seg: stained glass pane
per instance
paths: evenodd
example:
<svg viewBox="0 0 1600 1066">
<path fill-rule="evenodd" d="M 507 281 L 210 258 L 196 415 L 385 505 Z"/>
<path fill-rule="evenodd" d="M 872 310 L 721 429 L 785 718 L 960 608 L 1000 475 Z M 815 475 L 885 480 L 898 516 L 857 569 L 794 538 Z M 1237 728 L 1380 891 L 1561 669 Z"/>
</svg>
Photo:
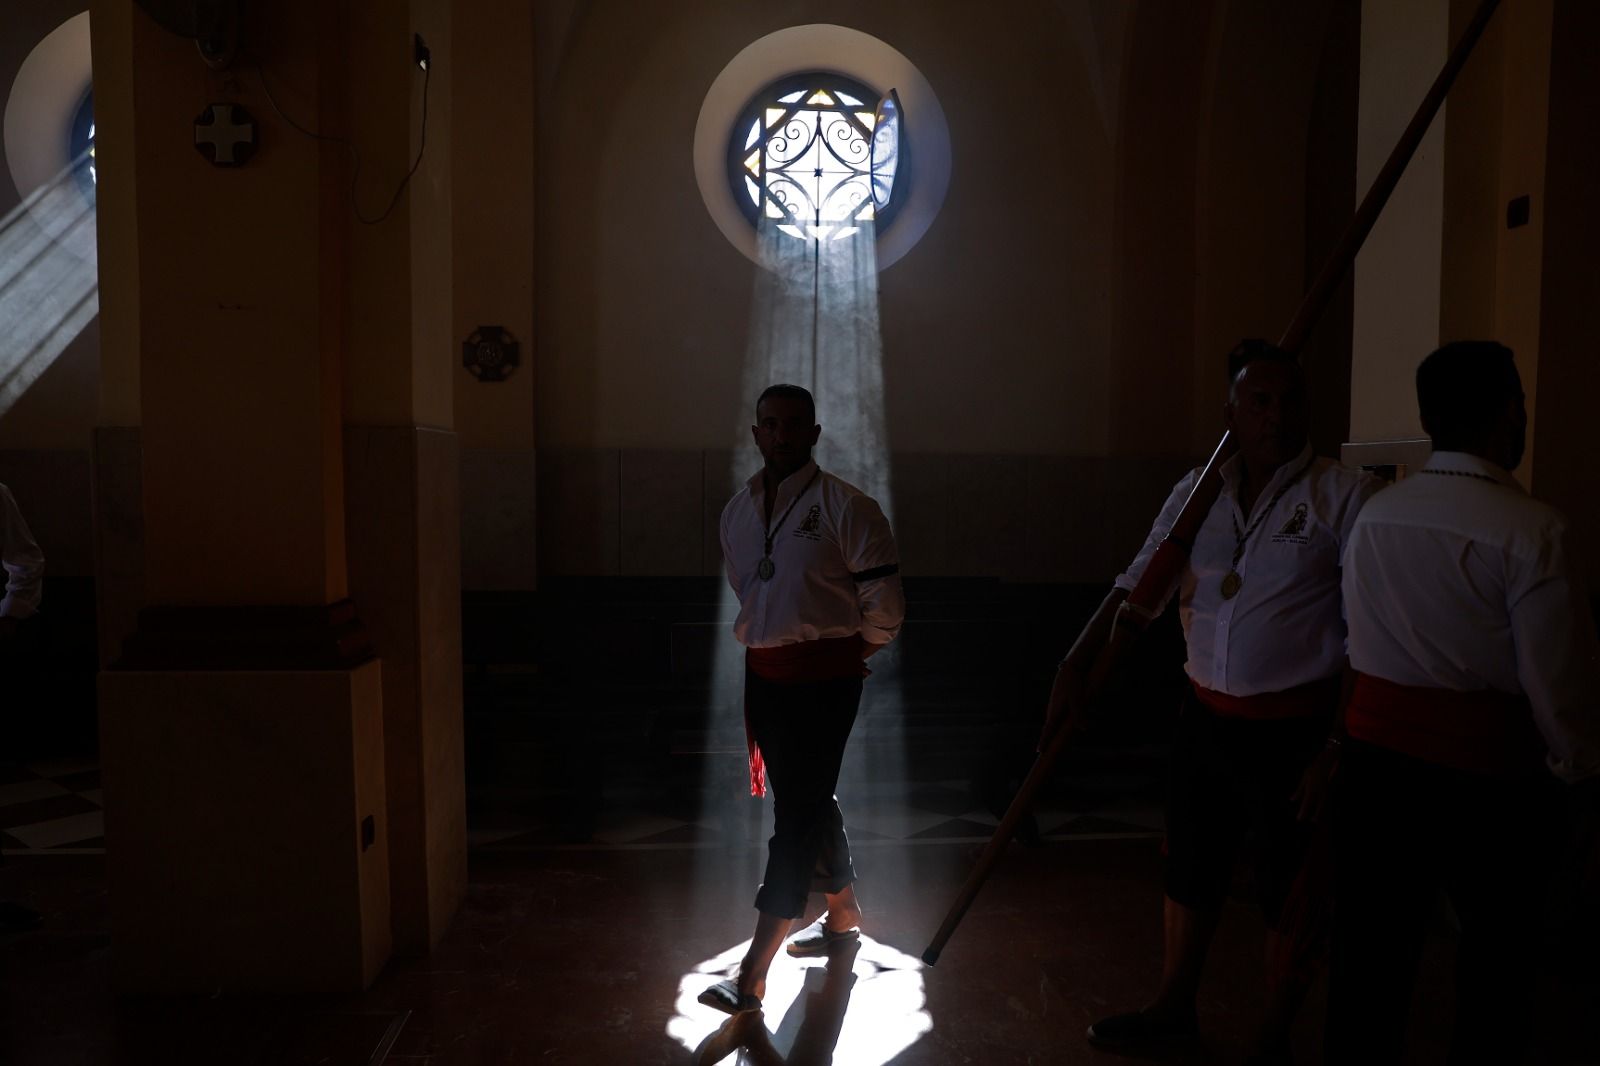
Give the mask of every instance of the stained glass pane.
<svg viewBox="0 0 1600 1066">
<path fill-rule="evenodd" d="M 812 83 L 779 95 L 759 96 L 753 105 L 754 118 L 742 151 L 731 159 L 737 181 L 758 215 L 781 223 L 776 228 L 787 236 L 804 240 L 837 240 L 849 238 L 874 220 L 888 200 L 875 183 L 880 173 L 874 166 L 874 155 L 883 153 L 883 112 L 867 109 L 859 90 L 841 91 L 830 75 L 818 75 Z M 892 162 L 887 177 L 892 182 Z"/>
</svg>

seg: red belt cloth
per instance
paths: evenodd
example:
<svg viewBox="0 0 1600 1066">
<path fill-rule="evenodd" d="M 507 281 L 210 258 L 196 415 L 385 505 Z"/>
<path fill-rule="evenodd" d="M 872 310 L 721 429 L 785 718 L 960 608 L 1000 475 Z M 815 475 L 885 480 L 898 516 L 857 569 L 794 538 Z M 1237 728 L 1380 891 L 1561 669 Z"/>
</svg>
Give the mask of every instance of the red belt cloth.
<svg viewBox="0 0 1600 1066">
<path fill-rule="evenodd" d="M 746 663 L 750 672 L 765 681 L 783 684 L 818 682 L 870 675 L 862 656 L 865 642 L 859 633 L 848 637 L 819 639 L 769 648 L 746 648 Z M 752 796 L 760 797 L 766 794 L 765 765 L 746 712 L 745 720 Z"/>
<path fill-rule="evenodd" d="M 1285 690 L 1240 697 L 1209 689 L 1191 680 L 1197 699 L 1206 707 L 1221 716 L 1263 720 L 1275 720 L 1308 717 L 1332 712 L 1338 698 L 1341 676 L 1336 674 L 1329 678 Z"/>
<path fill-rule="evenodd" d="M 1476 773 L 1505 777 L 1518 776 L 1540 767 L 1546 748 L 1532 718 L 1531 707 L 1526 698 L 1493 690 L 1465 691 L 1401 685 L 1372 675 L 1358 674 L 1345 715 L 1345 730 L 1354 738 L 1429 762 Z"/>
<path fill-rule="evenodd" d="M 746 661 L 750 671 L 763 680 L 778 683 L 805 683 L 868 676 L 862 655 L 864 642 L 859 633 L 846 637 L 814 640 L 768 648 L 747 648 Z"/>
</svg>

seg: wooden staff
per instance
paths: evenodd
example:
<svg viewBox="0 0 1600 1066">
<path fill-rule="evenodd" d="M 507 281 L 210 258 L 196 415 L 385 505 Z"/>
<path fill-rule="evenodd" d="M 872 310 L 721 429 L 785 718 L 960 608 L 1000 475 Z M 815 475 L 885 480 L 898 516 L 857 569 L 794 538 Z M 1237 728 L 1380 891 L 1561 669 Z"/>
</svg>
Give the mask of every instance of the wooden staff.
<svg viewBox="0 0 1600 1066">
<path fill-rule="evenodd" d="M 1499 0 L 1483 0 L 1332 252 L 1303 299 L 1278 345 L 1286 351 L 1297 354 L 1356 256 L 1454 82 L 1499 4 Z M 1126 659 L 1128 652 L 1162 608 L 1188 560 L 1196 534 L 1221 492 L 1220 466 L 1236 453 L 1236 444 L 1225 431 L 1171 529 L 1151 559 L 1135 588 L 1117 610 L 1112 633 L 1095 660 L 1085 704 Z M 1076 729 L 1058 726 L 1038 758 L 921 959 L 930 966 L 936 963 L 944 947 L 995 866 L 1006 845 Z M 1067 722 L 1076 722 L 1077 713 L 1063 715 Z"/>
</svg>

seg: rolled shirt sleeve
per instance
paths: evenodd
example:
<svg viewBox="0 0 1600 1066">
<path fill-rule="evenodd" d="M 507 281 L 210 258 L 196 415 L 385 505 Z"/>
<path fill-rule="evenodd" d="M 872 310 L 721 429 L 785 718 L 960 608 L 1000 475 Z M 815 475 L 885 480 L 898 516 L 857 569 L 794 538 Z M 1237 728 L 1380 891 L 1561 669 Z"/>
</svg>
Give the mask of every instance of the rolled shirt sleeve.
<svg viewBox="0 0 1600 1066">
<path fill-rule="evenodd" d="M 0 543 L 0 560 L 7 575 L 5 595 L 0 601 L 0 616 L 24 619 L 37 613 L 41 597 L 44 558 L 27 525 L 9 489 L 0 485 Z"/>
<path fill-rule="evenodd" d="M 1162 508 L 1143 545 L 1128 568 L 1114 580 L 1114 587 L 1130 593 L 1134 590 L 1160 545 L 1171 530 L 1189 497 L 1201 471 L 1197 469 L 1189 472 L 1174 487 Z M 1163 610 L 1179 588 L 1176 582 L 1161 606 Z"/>
<path fill-rule="evenodd" d="M 1573 565 L 1568 531 L 1563 524 L 1552 530 L 1536 556 L 1511 557 L 1513 573 L 1508 574 L 1507 596 L 1519 681 L 1531 704 L 1535 721 L 1548 747 L 1550 768 L 1559 778 L 1572 783 L 1600 775 L 1600 644 L 1583 584 Z"/>
<path fill-rule="evenodd" d="M 886 644 L 897 636 L 904 620 L 905 604 L 896 545 L 887 519 L 877 502 L 867 495 L 851 496 L 838 521 L 839 542 L 856 588 L 856 594 L 861 613 L 861 637 L 869 643 Z"/>
</svg>

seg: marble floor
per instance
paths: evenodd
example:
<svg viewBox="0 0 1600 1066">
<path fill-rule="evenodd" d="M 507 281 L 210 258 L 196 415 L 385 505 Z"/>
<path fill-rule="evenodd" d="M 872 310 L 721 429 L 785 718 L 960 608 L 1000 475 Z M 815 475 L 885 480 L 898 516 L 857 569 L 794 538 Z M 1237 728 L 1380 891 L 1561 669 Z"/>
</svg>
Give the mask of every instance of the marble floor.
<svg viewBox="0 0 1600 1066">
<path fill-rule="evenodd" d="M 750 897 L 763 855 L 756 843 L 484 844 L 472 849 L 468 900 L 439 948 L 428 958 L 394 960 L 367 994 L 337 999 L 289 1000 L 237 997 L 174 1001 L 112 995 L 102 855 L 36 852 L 9 856 L 0 873 L 0 892 L 43 912 L 41 928 L 0 941 L 0 1061 L 19 1066 L 227 1063 L 245 1066 L 457 1066 L 545 1064 L 834 1063 L 843 1066 L 1116 1062 L 1085 1043 L 1082 1032 L 1098 1015 L 1139 1004 L 1158 974 L 1161 847 L 1156 835 L 1129 833 L 1047 834 L 1037 846 L 1014 844 L 933 968 L 919 960 L 981 846 L 966 837 L 864 840 L 856 851 L 866 935 L 857 950 L 810 961 L 779 955 L 762 1013 L 733 1022 L 695 1002 L 697 993 L 733 967 L 751 927 Z M 1237 1063 L 1261 1005 L 1259 918 L 1244 898 L 1230 902 L 1201 997 L 1202 1039 L 1157 1057 L 1158 1062 Z M 1600 1063 L 1592 1010 L 1600 988 L 1592 970 L 1543 978 L 1541 1044 L 1529 1062 Z M 1414 1016 L 1411 1063 L 1442 1062 L 1454 941 L 1442 923 L 1429 947 Z M 1298 1062 L 1316 1064 L 1324 993 L 1315 990 L 1296 1031 Z"/>
<path fill-rule="evenodd" d="M 465 691 L 470 860 L 467 898 L 439 947 L 426 958 L 395 958 L 364 995 L 292 999 L 229 995 L 183 1001 L 113 994 L 99 775 L 92 754 L 0 768 L 0 896 L 42 912 L 38 929 L 0 937 L 0 1063 L 4 1066 L 492 1066 L 701 1064 L 883 1066 L 1102 1064 L 1126 1060 L 1088 1046 L 1083 1030 L 1100 1015 L 1139 1006 L 1153 990 L 1161 961 L 1161 811 L 1176 657 L 1170 647 L 1137 670 L 1104 734 L 1073 748 L 935 966 L 919 961 L 1030 760 L 1051 665 L 1080 620 L 1045 596 L 931 589 L 900 641 L 875 662 L 838 787 L 867 915 L 859 948 L 803 961 L 779 954 L 762 1011 L 732 1022 L 695 1002 L 699 991 L 731 970 L 751 932 L 771 805 L 748 798 L 736 686 L 709 665 L 716 610 L 672 585 L 648 601 L 633 584 L 613 595 L 587 586 L 529 622 L 520 602 L 468 612 Z M 1261 921 L 1242 876 L 1225 913 L 1200 998 L 1202 1037 L 1149 1060 L 1200 1065 L 1239 1063 L 1263 1004 Z M 1541 982 L 1539 1040 L 1528 1062 L 1600 1066 L 1600 976 L 1590 937 L 1555 941 Z M 1441 1063 L 1450 1022 L 1454 935 L 1442 915 L 1430 939 L 1415 1004 L 1408 1064 Z M 1325 989 L 1315 988 L 1295 1030 L 1297 1063 L 1318 1064 Z M 613 634 L 624 620 L 630 660 L 582 658 L 602 618 Z"/>
</svg>

